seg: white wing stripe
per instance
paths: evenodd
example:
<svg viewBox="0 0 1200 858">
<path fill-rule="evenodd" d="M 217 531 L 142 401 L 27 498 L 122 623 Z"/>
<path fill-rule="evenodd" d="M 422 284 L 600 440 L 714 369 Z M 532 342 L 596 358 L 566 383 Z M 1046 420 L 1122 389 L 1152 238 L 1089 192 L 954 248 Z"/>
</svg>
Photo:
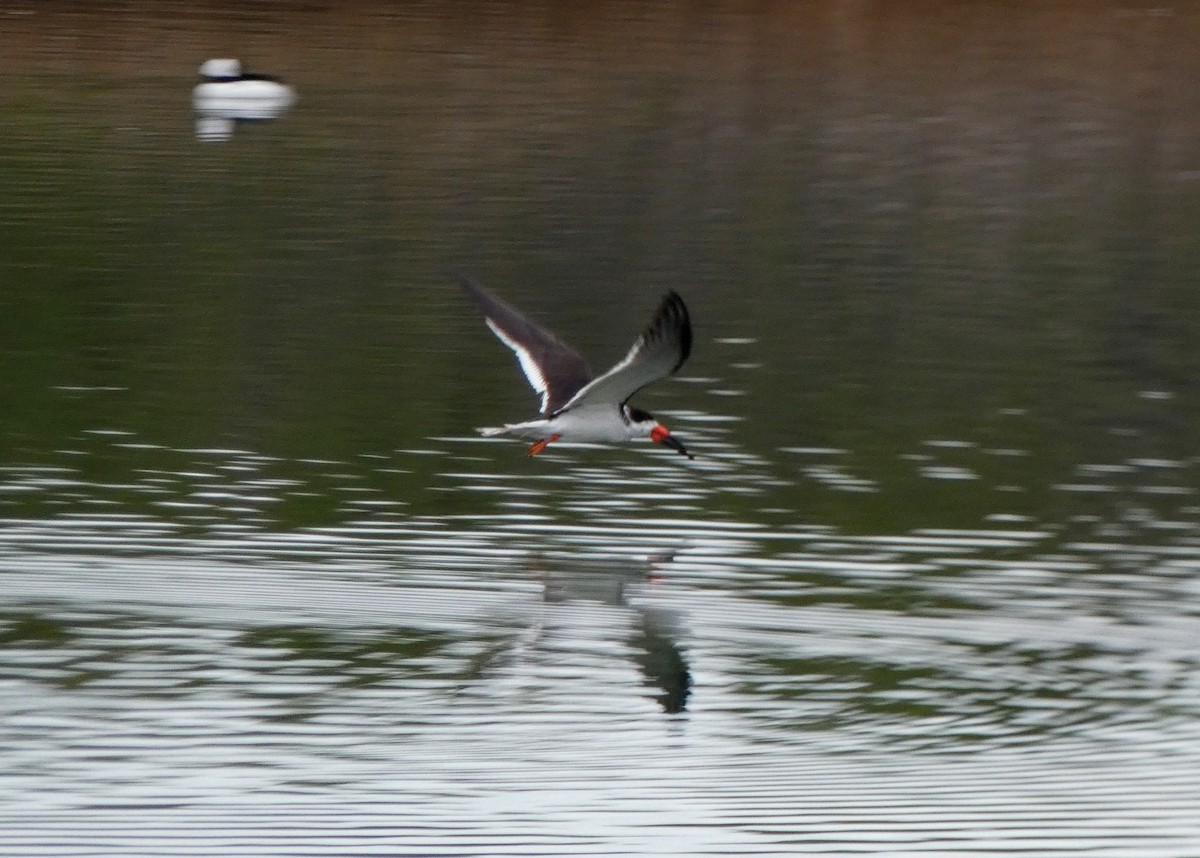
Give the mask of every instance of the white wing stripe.
<svg viewBox="0 0 1200 858">
<path fill-rule="evenodd" d="M 535 360 L 530 352 L 518 342 L 509 337 L 488 317 L 485 322 L 495 335 L 516 354 L 523 372 L 534 391 L 541 396 L 541 411 L 546 411 L 549 395 L 548 385 L 541 368 Z"/>
</svg>

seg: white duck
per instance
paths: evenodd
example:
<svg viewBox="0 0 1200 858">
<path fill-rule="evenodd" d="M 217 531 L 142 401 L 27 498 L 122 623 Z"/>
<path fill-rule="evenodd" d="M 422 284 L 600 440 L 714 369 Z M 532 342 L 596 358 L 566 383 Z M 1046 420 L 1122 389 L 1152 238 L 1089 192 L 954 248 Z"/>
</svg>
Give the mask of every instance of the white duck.
<svg viewBox="0 0 1200 858">
<path fill-rule="evenodd" d="M 237 59 L 218 58 L 205 61 L 200 67 L 201 82 L 193 88 L 193 106 L 197 116 L 197 135 L 203 139 L 226 139 L 232 134 L 233 124 L 238 121 L 263 121 L 275 119 L 295 103 L 296 95 L 292 87 L 269 75 L 245 72 Z"/>
</svg>

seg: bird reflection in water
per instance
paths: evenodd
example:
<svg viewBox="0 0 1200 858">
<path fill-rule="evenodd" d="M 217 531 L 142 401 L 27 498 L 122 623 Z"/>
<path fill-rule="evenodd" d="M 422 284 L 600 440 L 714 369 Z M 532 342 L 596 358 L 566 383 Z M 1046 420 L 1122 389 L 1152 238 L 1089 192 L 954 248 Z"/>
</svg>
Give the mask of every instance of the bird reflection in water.
<svg viewBox="0 0 1200 858">
<path fill-rule="evenodd" d="M 692 684 L 688 663 L 676 640 L 678 630 L 675 613 L 633 602 L 628 599 L 631 588 L 658 581 L 664 568 L 674 559 L 675 551 L 652 554 L 642 559 L 614 558 L 580 560 L 572 557 L 569 564 L 557 564 L 547 555 L 536 555 L 529 565 L 530 571 L 542 585 L 544 605 L 555 605 L 591 602 L 623 608 L 632 614 L 631 630 L 625 640 L 652 695 L 666 713 L 676 714 L 685 711 Z M 542 613 L 536 621 L 476 657 L 475 676 L 480 677 L 493 676 L 544 647 L 547 642 L 546 616 Z"/>
</svg>

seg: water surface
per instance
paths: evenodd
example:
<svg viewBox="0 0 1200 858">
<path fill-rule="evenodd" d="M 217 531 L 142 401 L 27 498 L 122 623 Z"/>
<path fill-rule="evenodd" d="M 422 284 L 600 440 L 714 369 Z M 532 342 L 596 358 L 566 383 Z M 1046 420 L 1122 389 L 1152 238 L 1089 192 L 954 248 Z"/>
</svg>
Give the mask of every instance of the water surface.
<svg viewBox="0 0 1200 858">
<path fill-rule="evenodd" d="M 12 81 L 0 98 L 0 364 L 0 823 L 0 855 L 475 855 L 581 854 L 1188 856 L 1200 853 L 1198 374 L 1195 276 L 1197 16 L 1183 9 L 993 3 L 934 10 L 836 4 L 557 8 L 553 5 L 234 9 L 133 4 L 99 11 L 49 3 L 6 12 L 0 38 Z M 517 443 L 478 439 L 472 427 L 530 417 L 537 401 L 446 272 L 465 269 L 559 332 L 601 368 L 622 355 L 666 288 L 684 294 L 696 324 L 696 352 L 677 378 L 638 395 L 698 454 L 693 462 L 648 444 L 612 449 L 559 446 L 528 460 Z M 237 125 L 227 141 L 197 140 L 189 95 L 200 59 L 224 54 L 290 80 L 300 100 L 274 122 Z"/>
</svg>

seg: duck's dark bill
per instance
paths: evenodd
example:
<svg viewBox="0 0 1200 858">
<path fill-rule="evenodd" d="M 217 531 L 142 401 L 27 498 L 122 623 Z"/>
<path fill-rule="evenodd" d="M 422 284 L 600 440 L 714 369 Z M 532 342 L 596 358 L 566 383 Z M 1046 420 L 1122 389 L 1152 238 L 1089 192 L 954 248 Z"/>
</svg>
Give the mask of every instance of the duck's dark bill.
<svg viewBox="0 0 1200 858">
<path fill-rule="evenodd" d="M 662 439 L 660 443 L 675 450 L 681 454 L 687 456 L 690 460 L 695 458 L 674 435 L 667 435 Z"/>
</svg>

